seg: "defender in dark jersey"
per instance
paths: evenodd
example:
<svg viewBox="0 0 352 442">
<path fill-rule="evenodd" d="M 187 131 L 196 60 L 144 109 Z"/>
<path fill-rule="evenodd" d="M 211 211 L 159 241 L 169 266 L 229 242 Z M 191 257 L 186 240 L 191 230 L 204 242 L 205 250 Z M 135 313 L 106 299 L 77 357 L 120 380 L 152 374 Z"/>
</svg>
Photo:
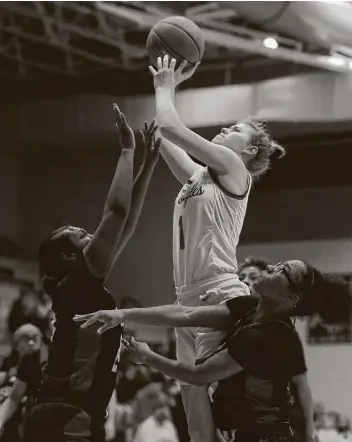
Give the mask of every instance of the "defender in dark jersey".
<svg viewBox="0 0 352 442">
<path fill-rule="evenodd" d="M 311 394 L 307 381 L 305 362 L 301 342 L 289 318 L 296 316 L 304 316 L 317 312 L 332 323 L 344 310 L 351 311 L 351 301 L 348 284 L 335 280 L 300 261 L 289 261 L 273 266 L 269 266 L 253 287 L 259 296 L 259 301 L 252 297 L 238 297 L 221 305 L 192 308 L 180 306 L 163 306 L 142 309 L 103 311 L 74 318 L 78 321 L 85 321 L 82 328 L 102 321 L 101 332 L 111 329 L 126 319 L 154 325 L 181 327 L 209 327 L 232 330 L 227 339 L 214 355 L 196 366 L 169 360 L 151 352 L 147 345 L 133 341 L 129 344 L 130 354 L 135 361 L 148 364 L 170 376 L 195 385 L 208 384 L 214 422 L 224 435 L 225 440 L 232 440 L 236 432 L 236 442 L 279 441 L 287 441 L 291 439 L 288 417 L 288 389 L 290 381 L 294 383 L 305 420 L 305 440 L 311 442 L 313 435 L 313 418 Z"/>
<path fill-rule="evenodd" d="M 116 383 L 117 369 L 122 331 L 121 326 L 103 335 L 99 335 L 92 330 L 82 330 L 73 320 L 74 314 L 91 312 L 101 308 L 115 309 L 115 302 L 104 286 L 104 282 L 115 259 L 118 255 L 135 229 L 149 181 L 158 157 L 159 140 L 154 144 L 155 122 L 149 127 L 146 123 L 145 132 L 141 137 L 146 152 L 144 164 L 133 185 L 133 164 L 135 141 L 133 132 L 126 122 L 125 117 L 114 104 L 117 126 L 122 148 L 121 154 L 106 202 L 102 219 L 94 235 L 90 235 L 83 229 L 71 226 L 65 226 L 53 232 L 50 237 L 42 242 L 39 249 L 39 264 L 44 275 L 43 288 L 52 298 L 55 319 L 53 336 L 49 351 L 48 362 L 43 373 L 44 379 L 37 395 L 36 403 L 26 425 L 24 442 L 105 442 L 104 422 L 106 415 L 106 409 Z"/>
</svg>

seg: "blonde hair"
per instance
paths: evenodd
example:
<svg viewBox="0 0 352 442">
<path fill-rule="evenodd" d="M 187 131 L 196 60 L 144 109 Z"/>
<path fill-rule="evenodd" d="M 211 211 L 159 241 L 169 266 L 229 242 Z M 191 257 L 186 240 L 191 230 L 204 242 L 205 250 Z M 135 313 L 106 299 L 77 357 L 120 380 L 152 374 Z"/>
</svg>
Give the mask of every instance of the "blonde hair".
<svg viewBox="0 0 352 442">
<path fill-rule="evenodd" d="M 255 130 L 250 141 L 251 145 L 258 148 L 258 151 L 254 157 L 247 163 L 247 167 L 253 179 L 257 179 L 264 175 L 271 165 L 271 159 L 273 156 L 278 159 L 283 157 L 286 153 L 285 149 L 280 144 L 273 140 L 266 126 L 264 121 L 259 122 L 253 121 L 248 121 L 248 124 Z"/>
</svg>

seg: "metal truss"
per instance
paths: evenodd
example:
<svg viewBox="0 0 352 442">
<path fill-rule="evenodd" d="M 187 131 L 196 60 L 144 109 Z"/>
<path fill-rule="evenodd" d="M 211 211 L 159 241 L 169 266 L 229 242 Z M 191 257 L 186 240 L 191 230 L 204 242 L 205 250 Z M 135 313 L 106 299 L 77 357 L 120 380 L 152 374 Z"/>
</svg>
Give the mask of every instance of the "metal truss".
<svg viewBox="0 0 352 442">
<path fill-rule="evenodd" d="M 163 17 L 175 14 L 175 2 L 106 2 L 102 1 L 90 2 L 57 1 L 45 2 L 36 1 L 24 2 L 9 2 L 0 2 L 0 56 L 17 63 L 17 71 L 20 76 L 25 76 L 33 69 L 51 74 L 70 76 L 84 75 L 99 69 L 138 70 L 145 68 L 147 57 L 145 45 L 146 36 L 151 27 Z M 239 61 L 248 59 L 251 64 L 254 57 L 261 64 L 272 64 L 274 60 L 291 62 L 336 71 L 344 71 L 340 66 L 330 65 L 323 61 L 321 55 L 308 52 L 302 41 L 276 36 L 280 48 L 273 50 L 266 48 L 262 43 L 267 34 L 239 24 L 237 13 L 227 2 L 178 2 L 177 7 L 183 7 L 182 14 L 192 19 L 201 27 L 208 45 L 205 57 L 204 69 L 222 67 L 226 64 L 233 65 Z"/>
</svg>

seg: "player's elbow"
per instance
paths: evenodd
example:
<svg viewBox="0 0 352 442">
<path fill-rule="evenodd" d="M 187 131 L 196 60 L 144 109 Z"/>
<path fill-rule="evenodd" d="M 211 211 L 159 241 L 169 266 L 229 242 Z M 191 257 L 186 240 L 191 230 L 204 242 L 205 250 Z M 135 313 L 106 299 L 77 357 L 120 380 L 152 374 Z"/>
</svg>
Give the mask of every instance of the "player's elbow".
<svg viewBox="0 0 352 442">
<path fill-rule="evenodd" d="M 198 326 L 197 321 L 197 316 L 198 318 L 197 312 L 197 308 L 193 308 L 191 307 L 189 308 L 185 308 L 182 313 L 182 322 L 181 326 L 196 327 Z"/>
<path fill-rule="evenodd" d="M 199 386 L 203 386 L 208 384 L 213 381 L 212 380 L 208 370 L 207 370 L 205 365 L 201 364 L 196 366 L 194 379 L 194 383 L 193 385 Z"/>
<path fill-rule="evenodd" d="M 105 212 L 109 212 L 111 216 L 121 219 L 125 221 L 127 221 L 128 215 L 129 215 L 130 203 L 126 202 L 125 203 L 118 201 L 115 200 L 110 202 Z"/>
</svg>

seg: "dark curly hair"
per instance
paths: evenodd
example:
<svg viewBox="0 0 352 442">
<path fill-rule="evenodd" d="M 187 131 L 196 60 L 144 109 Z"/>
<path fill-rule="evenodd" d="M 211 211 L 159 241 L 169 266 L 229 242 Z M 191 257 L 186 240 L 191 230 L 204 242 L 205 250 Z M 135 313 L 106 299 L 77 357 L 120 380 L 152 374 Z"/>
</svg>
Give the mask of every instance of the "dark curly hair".
<svg viewBox="0 0 352 442">
<path fill-rule="evenodd" d="M 285 149 L 280 144 L 273 140 L 268 130 L 264 121 L 259 122 L 250 120 L 246 122 L 254 129 L 254 134 L 251 139 L 250 144 L 258 148 L 257 154 L 251 159 L 247 165 L 248 170 L 254 180 L 259 178 L 270 168 L 272 157 L 277 158 L 282 158 L 286 153 Z"/>
<path fill-rule="evenodd" d="M 63 264 L 61 257 L 62 253 L 76 253 L 77 251 L 70 240 L 65 235 L 61 236 L 56 236 L 60 233 L 67 229 L 68 225 L 64 225 L 55 230 L 46 238 L 40 244 L 38 251 L 38 260 L 41 272 L 44 277 L 43 282 L 43 291 L 49 295 L 51 295 L 55 289 L 57 285 L 63 278 L 67 272 L 67 270 Z"/>
<path fill-rule="evenodd" d="M 262 258 L 258 258 L 249 256 L 244 259 L 244 261 L 239 265 L 238 270 L 238 274 L 240 274 L 245 268 L 250 267 L 255 267 L 261 270 L 262 271 L 266 270 L 267 267 L 270 263 L 266 260 Z"/>
</svg>

